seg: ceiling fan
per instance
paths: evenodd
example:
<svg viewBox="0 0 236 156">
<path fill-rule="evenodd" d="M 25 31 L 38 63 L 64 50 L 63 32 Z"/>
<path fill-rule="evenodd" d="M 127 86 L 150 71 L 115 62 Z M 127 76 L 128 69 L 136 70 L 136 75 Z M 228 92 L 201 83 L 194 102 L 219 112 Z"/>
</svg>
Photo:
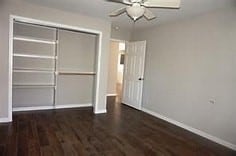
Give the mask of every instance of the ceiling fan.
<svg viewBox="0 0 236 156">
<path fill-rule="evenodd" d="M 128 5 L 129 6 L 113 11 L 115 12 L 110 13 L 111 18 L 112 17 L 117 16 L 126 12 L 130 17 L 132 19 L 135 21 L 144 16 L 147 20 L 151 20 L 157 17 L 148 9 L 146 8 L 160 8 L 175 9 L 179 9 L 180 7 L 180 0 L 107 0 L 109 1 L 121 3 Z"/>
</svg>

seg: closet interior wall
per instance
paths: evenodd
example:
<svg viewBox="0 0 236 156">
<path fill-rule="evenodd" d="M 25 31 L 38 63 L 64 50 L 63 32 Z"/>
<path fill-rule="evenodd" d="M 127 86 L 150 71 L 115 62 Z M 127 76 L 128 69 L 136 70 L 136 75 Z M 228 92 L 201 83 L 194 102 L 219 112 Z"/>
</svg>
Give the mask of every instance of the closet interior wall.
<svg viewBox="0 0 236 156">
<path fill-rule="evenodd" d="M 57 86 L 58 86 L 56 94 L 56 104 L 59 105 L 78 105 L 76 104 L 87 106 L 92 106 L 94 97 L 95 85 L 96 66 L 95 62 L 96 58 L 96 48 L 97 36 L 93 34 L 84 33 L 80 32 L 76 32 L 65 30 L 58 30 L 58 52 L 59 50 L 58 57 L 58 65 L 57 65 L 59 73 L 58 72 Z"/>
<path fill-rule="evenodd" d="M 96 53 L 97 35 L 82 32 L 78 32 L 56 28 L 19 22 L 14 22 L 13 53 L 13 92 L 13 111 L 24 110 L 47 109 L 56 108 L 88 106 L 92 106 L 94 97 L 96 73 Z"/>
</svg>

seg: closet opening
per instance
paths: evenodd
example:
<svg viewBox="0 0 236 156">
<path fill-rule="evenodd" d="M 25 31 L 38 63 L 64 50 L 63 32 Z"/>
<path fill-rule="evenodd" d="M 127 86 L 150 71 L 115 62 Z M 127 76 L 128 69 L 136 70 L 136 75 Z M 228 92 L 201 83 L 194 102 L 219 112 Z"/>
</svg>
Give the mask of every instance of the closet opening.
<svg viewBox="0 0 236 156">
<path fill-rule="evenodd" d="M 100 60 L 101 54 L 101 39 L 102 33 L 98 31 L 72 27 L 58 24 L 25 18 L 17 17 L 12 17 L 10 23 L 10 66 L 9 100 L 9 113 L 12 117 L 12 111 L 20 111 L 39 110 L 64 108 L 87 107 L 93 107 L 95 114 L 97 110 L 98 99 L 97 95 L 99 91 Z"/>
</svg>

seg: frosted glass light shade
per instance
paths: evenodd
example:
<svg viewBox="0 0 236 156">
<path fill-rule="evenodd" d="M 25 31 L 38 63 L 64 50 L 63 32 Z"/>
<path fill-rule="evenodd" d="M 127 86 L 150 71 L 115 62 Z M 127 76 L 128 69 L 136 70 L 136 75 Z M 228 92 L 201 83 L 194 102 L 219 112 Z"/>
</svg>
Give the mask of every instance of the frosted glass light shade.
<svg viewBox="0 0 236 156">
<path fill-rule="evenodd" d="M 128 15 L 134 20 L 136 20 L 140 17 L 144 15 L 145 11 L 145 8 L 138 3 L 134 3 L 131 7 L 127 7 L 126 12 L 127 10 Z"/>
</svg>

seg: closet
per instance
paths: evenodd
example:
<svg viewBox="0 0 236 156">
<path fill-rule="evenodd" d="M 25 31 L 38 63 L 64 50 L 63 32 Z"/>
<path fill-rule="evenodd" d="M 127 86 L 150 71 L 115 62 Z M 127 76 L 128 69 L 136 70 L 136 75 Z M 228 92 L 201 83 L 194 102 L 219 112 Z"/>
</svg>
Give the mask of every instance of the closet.
<svg viewBox="0 0 236 156">
<path fill-rule="evenodd" d="M 14 22 L 13 29 L 13 66 L 12 73 L 13 77 L 12 88 L 12 101 L 13 111 L 29 110 L 76 107 L 85 106 L 92 106 L 95 94 L 96 67 L 97 35 L 88 33 L 69 30 L 54 27 L 18 22 Z"/>
</svg>

